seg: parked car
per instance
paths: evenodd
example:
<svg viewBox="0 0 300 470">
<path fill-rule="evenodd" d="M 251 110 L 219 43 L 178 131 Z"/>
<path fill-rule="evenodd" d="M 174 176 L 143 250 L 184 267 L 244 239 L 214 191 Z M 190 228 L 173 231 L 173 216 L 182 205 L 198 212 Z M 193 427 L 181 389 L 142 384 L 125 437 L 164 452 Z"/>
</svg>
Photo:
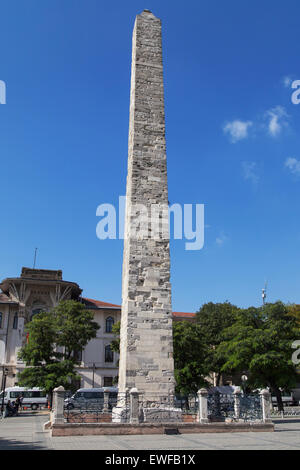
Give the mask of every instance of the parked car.
<svg viewBox="0 0 300 470">
<path fill-rule="evenodd" d="M 299 401 L 297 400 L 296 399 L 293 393 L 291 393 L 283 391 L 282 394 L 282 399 L 283 405 L 288 406 L 295 406 L 299 405 Z M 277 407 L 277 400 L 276 396 L 272 394 L 272 402 L 273 406 Z"/>
<path fill-rule="evenodd" d="M 93 407 L 97 408 L 102 409 L 104 405 L 104 391 L 109 391 L 109 398 L 108 405 L 111 410 L 117 403 L 118 391 L 118 387 L 103 387 L 101 388 L 82 388 L 77 390 L 74 395 L 64 400 L 65 408 L 70 410 L 76 408 Z"/>
<path fill-rule="evenodd" d="M 0 395 L 0 405 L 2 402 L 4 392 L 4 404 L 7 404 L 8 401 L 13 402 L 17 399 L 17 397 L 21 395 L 23 398 L 22 406 L 28 406 L 33 410 L 37 410 L 38 408 L 47 406 L 48 401 L 47 400 L 47 396 L 46 392 L 41 389 L 36 387 L 32 388 L 28 388 L 15 386 L 16 387 L 10 387 L 5 389 L 5 392 L 2 391 Z"/>
</svg>

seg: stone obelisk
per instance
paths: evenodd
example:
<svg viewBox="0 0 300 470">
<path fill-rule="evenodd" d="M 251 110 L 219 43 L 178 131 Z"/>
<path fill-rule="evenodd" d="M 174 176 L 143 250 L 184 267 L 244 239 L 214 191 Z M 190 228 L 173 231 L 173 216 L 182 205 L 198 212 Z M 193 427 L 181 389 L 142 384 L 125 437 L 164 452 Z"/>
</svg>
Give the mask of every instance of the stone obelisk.
<svg viewBox="0 0 300 470">
<path fill-rule="evenodd" d="M 170 267 L 168 218 L 168 200 L 165 129 L 163 74 L 161 30 L 161 21 L 148 10 L 144 10 L 141 14 L 137 15 L 133 31 L 128 162 L 122 290 L 122 307 L 120 341 L 119 382 L 119 397 L 128 389 L 137 388 L 149 402 L 157 400 L 161 403 L 174 393 L 174 377 Z M 153 215 L 157 210 L 161 210 L 157 219 Z M 159 221 L 159 229 L 155 222 Z"/>
</svg>

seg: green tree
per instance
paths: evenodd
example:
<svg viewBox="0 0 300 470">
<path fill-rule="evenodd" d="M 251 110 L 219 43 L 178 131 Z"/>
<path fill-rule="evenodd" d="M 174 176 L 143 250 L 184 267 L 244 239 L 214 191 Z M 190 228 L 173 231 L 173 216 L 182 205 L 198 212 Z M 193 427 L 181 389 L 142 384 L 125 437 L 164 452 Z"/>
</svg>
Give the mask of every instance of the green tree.
<svg viewBox="0 0 300 470">
<path fill-rule="evenodd" d="M 294 316 L 297 320 L 300 329 L 300 305 L 298 304 L 289 304 L 286 306 L 290 315 Z"/>
<path fill-rule="evenodd" d="M 119 353 L 120 351 L 120 321 L 117 321 L 112 327 L 112 332 L 115 336 L 111 343 L 111 349 L 115 352 Z"/>
<path fill-rule="evenodd" d="M 206 353 L 198 326 L 186 321 L 173 322 L 173 339 L 174 371 L 176 383 L 176 392 L 183 394 L 195 393 L 200 387 L 206 384 L 205 376 L 208 372 L 204 367 Z M 111 349 L 119 353 L 120 351 L 120 321 L 113 326 L 114 339 L 111 343 Z"/>
<path fill-rule="evenodd" d="M 196 393 L 198 389 L 207 384 L 205 378 L 208 374 L 209 370 L 206 364 L 205 357 L 206 359 L 207 349 L 204 344 L 199 325 L 185 321 L 173 322 L 174 363 L 176 386 L 176 392 L 183 394 Z"/>
<path fill-rule="evenodd" d="M 221 371 L 229 373 L 241 373 L 246 370 L 249 377 L 248 385 L 255 388 L 269 387 L 272 393 L 276 395 L 279 410 L 283 411 L 283 406 L 281 394 L 281 388 L 288 389 L 295 386 L 297 377 L 295 366 L 292 362 L 292 351 L 291 344 L 299 334 L 299 329 L 296 318 L 288 313 L 288 308 L 280 301 L 257 308 L 253 307 L 239 311 L 236 322 L 224 332 L 225 340 L 218 346 L 218 353 L 224 356 L 225 361 Z"/>
<path fill-rule="evenodd" d="M 19 385 L 30 387 L 39 387 L 43 389 L 52 396 L 53 389 L 60 385 L 72 389 L 72 384 L 80 378 L 76 372 L 75 368 L 79 363 L 80 354 L 89 340 L 95 337 L 99 326 L 93 319 L 93 313 L 87 310 L 83 304 L 72 300 L 61 301 L 58 306 L 49 312 L 42 312 L 34 316 L 32 320 L 26 325 L 27 337 L 27 342 L 21 349 L 18 356 L 26 365 L 25 369 L 18 374 L 18 379 Z"/>
<path fill-rule="evenodd" d="M 228 302 L 222 303 L 214 303 L 210 302 L 203 305 L 196 314 L 197 324 L 201 333 L 202 340 L 206 348 L 206 355 L 204 359 L 205 364 L 204 365 L 206 369 L 209 369 L 209 373 L 216 373 L 216 385 L 219 386 L 222 373 L 222 368 L 224 364 L 224 356 L 219 353 L 218 347 L 224 339 L 224 331 L 229 327 L 233 325 L 236 320 L 236 315 L 238 311 L 237 307 Z"/>
<path fill-rule="evenodd" d="M 114 333 L 115 337 L 112 341 L 110 345 L 112 350 L 117 353 L 120 353 L 120 321 L 117 321 L 112 327 L 112 333 Z M 118 384 L 118 375 L 113 378 L 113 384 L 117 386 Z"/>
</svg>

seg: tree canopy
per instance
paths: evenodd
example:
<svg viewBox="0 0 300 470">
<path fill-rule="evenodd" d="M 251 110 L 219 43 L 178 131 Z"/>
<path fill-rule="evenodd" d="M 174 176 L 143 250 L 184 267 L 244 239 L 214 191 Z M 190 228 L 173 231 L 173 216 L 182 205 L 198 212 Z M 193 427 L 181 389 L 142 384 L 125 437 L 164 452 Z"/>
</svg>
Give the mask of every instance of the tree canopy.
<svg viewBox="0 0 300 470">
<path fill-rule="evenodd" d="M 93 319 L 93 313 L 87 310 L 82 303 L 71 300 L 59 302 L 57 307 L 48 312 L 42 312 L 34 316 L 30 322 L 26 324 L 27 338 L 27 343 L 20 349 L 18 358 L 26 363 L 25 369 L 19 373 L 18 378 L 19 385 L 31 387 L 39 387 L 43 389 L 51 394 L 54 388 L 61 385 L 68 389 L 72 389 L 72 384 L 80 378 L 76 372 L 75 367 L 80 363 L 80 354 L 88 342 L 95 337 L 99 326 Z"/>
<path fill-rule="evenodd" d="M 196 392 L 201 386 L 208 386 L 209 375 L 213 372 L 216 376 L 218 385 L 222 374 L 233 376 L 246 374 L 248 378 L 248 389 L 262 388 L 269 387 L 276 396 L 280 409 L 282 409 L 281 389 L 288 389 L 294 387 L 298 378 L 295 365 L 292 361 L 292 343 L 300 337 L 299 306 L 286 305 L 278 301 L 258 308 L 252 307 L 245 309 L 240 309 L 228 302 L 222 303 L 208 303 L 203 305 L 196 314 L 196 322 L 181 321 L 173 323 L 173 335 L 175 376 L 177 393 L 186 394 Z M 120 322 L 114 325 L 115 338 L 112 343 L 112 349 L 119 353 L 119 342 Z"/>
<path fill-rule="evenodd" d="M 216 377 L 216 385 L 219 385 L 221 377 L 222 369 L 224 362 L 224 358 L 223 354 L 219 354 L 218 347 L 224 339 L 224 331 L 229 327 L 233 325 L 236 320 L 236 316 L 238 311 L 237 307 L 228 302 L 218 303 L 209 302 L 203 305 L 196 314 L 196 321 L 206 350 L 206 354 L 204 358 L 205 365 L 205 369 L 208 369 L 210 374 L 214 373 Z"/>
<path fill-rule="evenodd" d="M 288 389 L 295 386 L 297 378 L 296 368 L 292 361 L 292 344 L 299 334 L 299 329 L 296 318 L 289 313 L 288 308 L 280 301 L 272 304 L 271 303 L 259 308 L 252 307 L 247 309 L 240 309 L 237 315 L 236 322 L 224 331 L 224 339 L 218 347 L 218 352 L 225 360 L 221 371 L 229 373 L 247 371 L 249 385 L 253 388 L 269 387 L 277 398 L 279 409 L 283 408 L 280 388 Z"/>
<path fill-rule="evenodd" d="M 198 324 L 185 321 L 173 322 L 174 367 L 176 386 L 176 392 L 185 395 L 191 393 L 195 393 L 202 387 L 207 384 L 205 377 L 207 376 L 210 370 L 206 361 L 207 349 L 202 337 L 200 328 Z"/>
</svg>

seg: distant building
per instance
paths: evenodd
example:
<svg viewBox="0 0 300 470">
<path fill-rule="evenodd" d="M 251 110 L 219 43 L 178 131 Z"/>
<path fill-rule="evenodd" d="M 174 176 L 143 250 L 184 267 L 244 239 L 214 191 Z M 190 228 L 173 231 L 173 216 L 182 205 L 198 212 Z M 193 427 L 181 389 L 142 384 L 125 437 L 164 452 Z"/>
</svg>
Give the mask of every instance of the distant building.
<svg viewBox="0 0 300 470">
<path fill-rule="evenodd" d="M 118 305 L 82 297 L 82 290 L 77 283 L 63 280 L 61 270 L 32 269 L 23 267 L 20 277 L 4 279 L 0 284 L 0 344 L 0 383 L 2 383 L 3 372 L 4 368 L 8 369 L 6 387 L 17 385 L 17 373 L 24 369 L 25 364 L 17 358 L 18 352 L 27 339 L 24 330 L 25 324 L 31 320 L 34 315 L 42 311 L 48 311 L 54 307 L 62 300 L 73 299 L 84 303 L 88 309 L 94 312 L 94 320 L 100 325 L 96 338 L 90 341 L 82 352 L 80 365 L 77 369 L 82 381 L 78 386 L 85 387 L 111 386 L 114 378 L 118 375 L 118 355 L 110 350 L 110 344 L 114 336 L 111 331 L 113 324 L 120 320 L 122 308 Z M 194 321 L 196 317 L 195 313 L 173 312 L 173 321 L 187 320 Z"/>
</svg>

